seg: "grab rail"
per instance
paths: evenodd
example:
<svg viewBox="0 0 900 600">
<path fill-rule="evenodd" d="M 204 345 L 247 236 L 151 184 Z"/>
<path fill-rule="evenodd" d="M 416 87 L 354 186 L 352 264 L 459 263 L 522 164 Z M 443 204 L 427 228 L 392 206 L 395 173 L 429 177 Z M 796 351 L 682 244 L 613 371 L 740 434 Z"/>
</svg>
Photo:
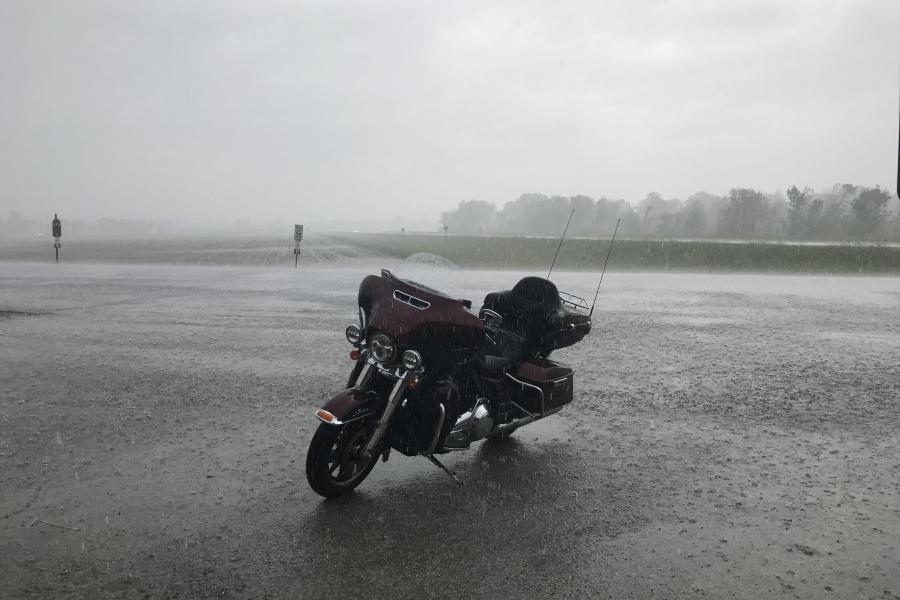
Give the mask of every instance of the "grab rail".
<svg viewBox="0 0 900 600">
<path fill-rule="evenodd" d="M 541 408 L 540 412 L 540 416 L 543 417 L 545 412 L 544 394 L 542 389 L 535 385 L 517 379 L 511 375 L 507 372 L 505 376 L 515 382 L 525 387 L 531 388 L 537 391 L 540 397 L 540 403 Z"/>
</svg>

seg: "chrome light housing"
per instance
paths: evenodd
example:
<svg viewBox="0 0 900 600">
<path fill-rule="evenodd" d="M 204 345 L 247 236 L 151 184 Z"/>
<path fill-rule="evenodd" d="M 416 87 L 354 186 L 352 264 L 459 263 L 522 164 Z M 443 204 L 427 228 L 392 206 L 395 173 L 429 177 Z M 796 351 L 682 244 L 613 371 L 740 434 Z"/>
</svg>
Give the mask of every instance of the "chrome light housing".
<svg viewBox="0 0 900 600">
<path fill-rule="evenodd" d="M 396 354 L 396 348 L 392 340 L 387 334 L 381 333 L 374 333 L 369 340 L 369 349 L 376 361 L 383 364 L 390 363 L 394 358 Z"/>
<path fill-rule="evenodd" d="M 361 328 L 355 324 L 351 324 L 346 328 L 345 333 L 347 339 L 350 343 L 354 345 L 358 345 L 363 339 L 363 334 Z"/>
<path fill-rule="evenodd" d="M 422 357 L 416 350 L 406 350 L 402 355 L 402 365 L 408 370 L 413 371 L 419 369 L 422 364 Z"/>
</svg>

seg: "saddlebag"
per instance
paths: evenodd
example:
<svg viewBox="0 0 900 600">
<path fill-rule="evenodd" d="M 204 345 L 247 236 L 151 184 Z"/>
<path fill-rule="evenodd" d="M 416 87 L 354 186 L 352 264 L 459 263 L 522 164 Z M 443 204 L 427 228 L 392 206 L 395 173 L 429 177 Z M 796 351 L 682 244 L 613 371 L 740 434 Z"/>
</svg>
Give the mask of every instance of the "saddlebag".
<svg viewBox="0 0 900 600">
<path fill-rule="evenodd" d="M 573 369 L 544 358 L 537 358 L 527 362 L 522 363 L 514 374 L 515 379 L 528 385 L 517 384 L 522 393 L 518 396 L 517 401 L 522 407 L 531 413 L 539 415 L 561 407 L 571 402 L 573 398 Z"/>
</svg>

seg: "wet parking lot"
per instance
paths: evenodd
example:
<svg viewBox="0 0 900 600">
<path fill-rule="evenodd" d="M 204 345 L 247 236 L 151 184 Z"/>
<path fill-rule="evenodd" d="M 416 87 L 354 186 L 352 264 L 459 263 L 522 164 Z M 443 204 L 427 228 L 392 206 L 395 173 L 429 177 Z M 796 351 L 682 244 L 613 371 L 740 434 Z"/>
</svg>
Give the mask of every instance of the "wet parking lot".
<svg viewBox="0 0 900 600">
<path fill-rule="evenodd" d="M 306 447 L 316 426 L 312 413 L 345 379 L 351 365 L 342 329 L 354 319 L 357 282 L 380 265 L 304 269 L 213 267 L 4 264 L 0 271 L 0 597 L 231 598 L 414 598 L 779 597 L 900 598 L 900 278 L 607 273 L 591 332 L 586 341 L 553 355 L 575 369 L 575 402 L 554 417 L 446 459 L 466 484 L 461 487 L 425 460 L 392 455 L 352 495 L 325 502 L 308 489 L 303 471 Z M 511 287 L 523 272 L 469 272 L 465 284 L 477 309 L 485 292 Z M 596 282 L 594 274 L 561 273 L 553 277 L 561 289 L 591 297 Z"/>
</svg>

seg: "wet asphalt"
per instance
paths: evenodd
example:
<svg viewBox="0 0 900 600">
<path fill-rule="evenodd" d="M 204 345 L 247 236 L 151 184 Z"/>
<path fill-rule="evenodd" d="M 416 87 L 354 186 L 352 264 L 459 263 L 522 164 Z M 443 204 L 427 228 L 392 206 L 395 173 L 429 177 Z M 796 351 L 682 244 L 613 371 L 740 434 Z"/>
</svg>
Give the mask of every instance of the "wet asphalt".
<svg viewBox="0 0 900 600">
<path fill-rule="evenodd" d="M 292 268 L 0 264 L 0 597 L 7 598 L 761 598 L 900 598 L 900 278 L 608 273 L 587 341 L 554 355 L 575 369 L 576 400 L 560 414 L 518 431 L 504 442 L 481 443 L 446 460 L 466 484 L 460 487 L 425 460 L 392 455 L 352 495 L 326 502 L 308 490 L 303 471 L 306 447 L 316 425 L 311 413 L 344 381 L 351 365 L 342 328 L 354 319 L 358 280 L 381 265 Z M 468 272 L 464 284 L 477 307 L 485 292 L 511 287 L 523 273 Z M 563 273 L 553 276 L 562 290 L 593 296 L 594 274 Z"/>
</svg>

